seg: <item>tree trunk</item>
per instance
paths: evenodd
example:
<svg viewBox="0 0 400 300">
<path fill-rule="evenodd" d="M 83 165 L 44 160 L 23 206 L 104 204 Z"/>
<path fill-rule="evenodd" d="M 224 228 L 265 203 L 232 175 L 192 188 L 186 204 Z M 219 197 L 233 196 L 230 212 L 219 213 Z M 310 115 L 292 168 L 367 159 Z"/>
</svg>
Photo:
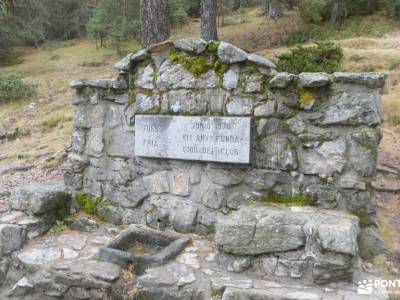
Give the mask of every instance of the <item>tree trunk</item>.
<svg viewBox="0 0 400 300">
<path fill-rule="evenodd" d="M 333 26 L 337 26 L 343 24 L 344 21 L 347 16 L 346 4 L 345 0 L 333 0 L 332 2 L 331 13 L 330 24 Z"/>
<path fill-rule="evenodd" d="M 269 18 L 274 20 L 277 19 L 282 16 L 282 6 L 279 0 L 265 0 L 264 6 L 266 11 L 266 13 Z"/>
<path fill-rule="evenodd" d="M 142 46 L 145 48 L 153 44 L 157 44 L 166 40 L 170 37 L 170 30 L 169 9 L 168 0 L 141 0 L 141 17 L 142 39 Z"/>
<path fill-rule="evenodd" d="M 203 39 L 207 41 L 214 40 L 218 40 L 217 25 L 217 15 L 218 11 L 217 0 L 202 0 L 201 3 L 201 35 Z"/>
<path fill-rule="evenodd" d="M 224 0 L 219 0 L 218 3 L 218 12 L 217 25 L 220 27 L 224 27 L 225 25 L 225 21 L 224 17 L 225 7 Z"/>
</svg>

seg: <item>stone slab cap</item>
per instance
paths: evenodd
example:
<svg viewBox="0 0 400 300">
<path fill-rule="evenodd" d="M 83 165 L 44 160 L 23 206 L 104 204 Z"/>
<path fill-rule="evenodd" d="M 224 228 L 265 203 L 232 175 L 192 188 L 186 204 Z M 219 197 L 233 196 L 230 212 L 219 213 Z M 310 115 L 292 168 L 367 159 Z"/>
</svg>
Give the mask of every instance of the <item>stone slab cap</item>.
<svg viewBox="0 0 400 300">
<path fill-rule="evenodd" d="M 148 56 L 148 52 L 144 49 L 142 49 L 135 53 L 131 53 L 126 56 L 121 60 L 112 66 L 114 68 L 124 72 L 129 71 L 133 63 L 138 63 L 136 62 L 144 61 Z"/>
<path fill-rule="evenodd" d="M 36 183 L 32 183 L 25 185 L 18 186 L 11 192 L 10 205 L 13 209 L 27 212 L 31 214 L 38 215 L 43 214 L 57 208 L 66 207 L 71 199 L 71 195 L 66 189 L 65 184 L 61 181 L 52 181 L 54 182 Z"/>
<path fill-rule="evenodd" d="M 269 87 L 274 88 L 285 88 L 294 80 L 296 76 L 287 72 L 282 72 L 278 73 L 271 79 L 269 83 Z"/>
<path fill-rule="evenodd" d="M 221 247 L 223 251 L 238 255 L 255 255 L 267 253 L 284 252 L 312 246 L 306 244 L 306 236 L 317 232 L 317 242 L 322 249 L 342 254 L 356 255 L 357 251 L 358 218 L 345 213 L 319 209 L 311 207 L 275 207 L 263 205 L 250 205 L 241 208 L 237 211 L 223 218 L 218 219 L 216 225 L 216 232 L 215 239 L 217 244 Z"/>
<path fill-rule="evenodd" d="M 381 88 L 385 85 L 386 75 L 382 73 L 371 72 L 365 73 L 353 73 L 339 72 L 335 72 L 333 75 L 335 83 L 336 82 L 358 84 L 367 86 L 371 88 Z"/>
<path fill-rule="evenodd" d="M 72 80 L 69 84 L 71 88 L 76 89 L 81 89 L 87 87 L 92 87 L 106 89 L 127 89 L 128 87 L 126 80 L 120 77 L 115 77 L 117 78 L 105 79 L 84 79 Z"/>
<path fill-rule="evenodd" d="M 206 49 L 207 45 L 207 42 L 203 39 L 198 37 L 196 38 L 181 39 L 174 42 L 174 46 L 178 49 L 185 52 L 199 54 L 203 53 Z"/>
<path fill-rule="evenodd" d="M 328 85 L 330 82 L 330 78 L 328 74 L 320 72 L 321 73 L 309 73 L 305 72 L 300 74 L 299 75 L 299 82 L 300 86 L 305 87 L 320 87 Z"/>
<path fill-rule="evenodd" d="M 167 41 L 163 41 L 163 42 L 151 45 L 146 49 L 149 52 L 156 53 L 160 53 L 165 51 L 169 49 L 174 45 L 173 41 L 169 40 L 165 40 Z"/>
<path fill-rule="evenodd" d="M 222 63 L 231 64 L 242 62 L 247 60 L 248 56 L 248 54 L 243 50 L 238 47 L 228 43 L 224 42 L 220 42 L 217 53 L 219 58 L 220 59 Z"/>
<path fill-rule="evenodd" d="M 276 69 L 276 65 L 269 59 L 265 57 L 255 54 L 249 54 L 247 60 L 259 66 L 264 67 L 275 69 Z"/>
</svg>

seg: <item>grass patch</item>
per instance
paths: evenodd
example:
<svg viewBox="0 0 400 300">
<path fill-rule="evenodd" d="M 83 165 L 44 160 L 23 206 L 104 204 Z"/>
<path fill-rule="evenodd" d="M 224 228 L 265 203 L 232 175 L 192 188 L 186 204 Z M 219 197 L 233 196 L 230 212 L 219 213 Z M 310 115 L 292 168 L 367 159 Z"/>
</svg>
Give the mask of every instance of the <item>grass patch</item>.
<svg viewBox="0 0 400 300">
<path fill-rule="evenodd" d="M 393 96 L 391 97 L 387 96 L 383 99 L 382 104 L 382 108 L 384 116 L 385 122 L 391 126 L 395 127 L 400 126 L 400 102 L 397 97 L 398 96 Z"/>
<path fill-rule="evenodd" d="M 57 127 L 64 124 L 72 121 L 73 117 L 73 112 L 71 111 L 66 112 L 62 110 L 60 111 L 49 114 L 51 115 L 46 115 L 40 122 L 40 128 L 41 126 L 43 132 L 48 132 Z"/>
<path fill-rule="evenodd" d="M 352 17 L 354 18 L 349 18 L 341 28 L 337 28 L 333 27 L 328 24 L 317 25 L 313 24 L 309 24 L 301 27 L 289 33 L 285 40 L 285 44 L 290 45 L 300 44 L 308 42 L 315 42 L 333 39 L 343 39 L 362 36 L 381 36 L 393 30 L 393 25 L 385 19 Z"/>
<path fill-rule="evenodd" d="M 98 67 L 106 65 L 107 64 L 103 61 L 85 61 L 83 62 L 78 64 L 78 66 L 83 67 Z"/>
</svg>

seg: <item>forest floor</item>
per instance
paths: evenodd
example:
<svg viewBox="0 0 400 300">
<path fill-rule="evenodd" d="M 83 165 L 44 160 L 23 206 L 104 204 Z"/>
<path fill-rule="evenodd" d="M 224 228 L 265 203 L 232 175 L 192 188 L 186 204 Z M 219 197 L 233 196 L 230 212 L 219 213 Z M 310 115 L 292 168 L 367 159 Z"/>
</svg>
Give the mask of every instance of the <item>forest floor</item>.
<svg viewBox="0 0 400 300">
<path fill-rule="evenodd" d="M 21 183 L 36 180 L 46 180 L 60 177 L 59 166 L 64 156 L 64 150 L 70 141 L 74 108 L 71 103 L 72 91 L 68 84 L 70 80 L 81 78 L 107 78 L 117 74 L 112 66 L 119 58 L 111 48 L 96 49 L 94 41 L 82 40 L 63 42 L 57 47 L 43 47 L 39 49 L 25 49 L 22 64 L 14 66 L 0 68 L 0 74 L 19 74 L 26 80 L 39 86 L 36 95 L 28 100 L 11 102 L 0 104 L 0 134 L 15 133 L 15 140 L 0 140 L 0 189 Z M 382 109 L 385 120 L 382 126 L 383 138 L 380 150 L 379 165 L 393 167 L 400 171 L 400 23 L 388 33 L 377 37 L 361 36 L 337 40 L 344 50 L 345 58 L 342 69 L 349 71 L 379 71 L 388 74 L 388 82 L 383 92 L 382 101 Z M 233 43 L 249 51 L 255 51 L 272 59 L 289 48 L 280 46 L 288 32 L 305 25 L 297 13 L 292 13 L 276 21 L 269 21 L 257 10 L 250 10 L 242 14 L 225 17 L 225 26 L 219 29 L 220 39 Z M 400 194 L 378 193 L 379 223 L 389 249 L 400 257 Z M 200 31 L 200 20 L 193 20 L 188 24 L 173 30 L 173 39 L 196 36 Z M 139 49 L 139 45 L 134 41 L 124 45 L 125 52 L 133 52 Z M 389 184 L 400 187 L 400 176 L 389 178 Z"/>
</svg>

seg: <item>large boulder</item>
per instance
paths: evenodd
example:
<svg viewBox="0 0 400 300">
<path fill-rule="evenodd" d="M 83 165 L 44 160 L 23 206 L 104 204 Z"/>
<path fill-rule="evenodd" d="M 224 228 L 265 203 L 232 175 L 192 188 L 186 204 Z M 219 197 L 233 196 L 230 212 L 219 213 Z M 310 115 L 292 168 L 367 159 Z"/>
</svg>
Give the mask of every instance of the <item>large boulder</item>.
<svg viewBox="0 0 400 300">
<path fill-rule="evenodd" d="M 10 205 L 13 209 L 23 211 L 29 213 L 29 214 L 40 215 L 58 208 L 66 208 L 69 204 L 71 197 L 70 193 L 66 189 L 64 183 L 60 181 L 53 181 L 55 182 L 33 183 L 16 187 L 12 192 L 10 200 Z"/>
<path fill-rule="evenodd" d="M 363 125 L 374 126 L 380 124 L 382 120 L 380 110 L 380 99 L 379 92 L 370 88 L 362 86 L 349 86 L 345 84 L 337 84 L 333 86 L 331 98 L 330 96 L 327 101 L 321 105 L 321 110 L 325 115 L 321 125 Z"/>
<path fill-rule="evenodd" d="M 307 220 L 303 216 L 294 214 L 287 214 L 287 211 L 265 206 L 249 206 L 240 209 L 236 212 L 227 217 L 218 220 L 216 226 L 216 242 L 227 252 L 240 255 L 254 255 L 266 253 L 295 250 L 305 245 L 305 236 L 302 227 Z"/>
<path fill-rule="evenodd" d="M 255 255 L 267 253 L 283 252 L 302 248 L 311 249 L 316 242 L 319 249 L 324 249 L 322 251 L 342 254 L 348 256 L 355 256 L 357 252 L 357 236 L 359 228 L 357 218 L 348 214 L 336 212 L 331 212 L 314 208 L 305 208 L 295 207 L 287 208 L 262 205 L 250 205 L 242 208 L 228 216 L 218 219 L 216 226 L 216 241 L 223 251 L 238 255 Z M 307 239 L 307 236 L 317 234 L 317 239 Z"/>
</svg>

